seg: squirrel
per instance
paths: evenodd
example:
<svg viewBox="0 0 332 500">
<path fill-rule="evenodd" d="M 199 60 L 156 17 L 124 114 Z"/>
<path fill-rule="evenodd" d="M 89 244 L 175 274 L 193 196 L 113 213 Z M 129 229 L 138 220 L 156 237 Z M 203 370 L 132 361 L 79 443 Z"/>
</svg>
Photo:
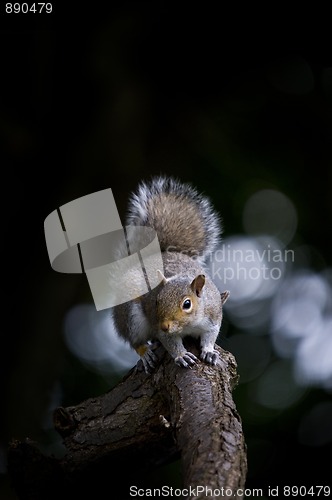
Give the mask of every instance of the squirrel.
<svg viewBox="0 0 332 500">
<path fill-rule="evenodd" d="M 144 182 L 139 185 L 137 192 L 131 195 L 126 223 L 130 225 L 151 227 L 156 231 L 161 249 L 164 268 L 164 274 L 159 271 L 161 281 L 158 286 L 139 298 L 113 307 L 112 315 L 116 331 L 140 354 L 146 373 L 154 368 L 157 360 L 150 343 L 156 340 L 160 342 L 179 366 L 190 368 L 198 362 L 197 356 L 185 349 L 182 341 L 185 336 L 200 338 L 200 359 L 208 364 L 215 365 L 218 360 L 218 354 L 214 347 L 222 323 L 222 306 L 230 296 L 228 291 L 220 292 L 204 269 L 204 261 L 214 250 L 220 241 L 221 223 L 208 198 L 200 194 L 191 186 L 169 177 L 154 177 L 149 184 Z M 129 274 L 125 281 L 131 280 L 134 287 L 134 277 Z"/>
</svg>

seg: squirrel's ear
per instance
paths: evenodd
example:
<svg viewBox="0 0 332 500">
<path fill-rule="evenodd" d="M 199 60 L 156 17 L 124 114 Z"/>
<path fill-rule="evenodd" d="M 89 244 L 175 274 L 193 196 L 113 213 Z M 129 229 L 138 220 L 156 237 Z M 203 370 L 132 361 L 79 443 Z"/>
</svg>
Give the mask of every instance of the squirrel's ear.
<svg viewBox="0 0 332 500">
<path fill-rule="evenodd" d="M 195 294 L 199 297 L 200 297 L 202 293 L 202 289 L 205 283 L 205 275 L 200 274 L 193 280 L 191 284 L 191 288 Z"/>
<path fill-rule="evenodd" d="M 163 284 L 164 285 L 166 284 L 168 280 L 167 279 L 162 272 L 161 272 L 158 268 L 157 273 L 159 277 L 160 279 L 161 277 L 161 281 Z"/>
<path fill-rule="evenodd" d="M 221 299 L 223 305 L 227 300 L 230 294 L 231 293 L 227 290 L 221 293 Z"/>
</svg>

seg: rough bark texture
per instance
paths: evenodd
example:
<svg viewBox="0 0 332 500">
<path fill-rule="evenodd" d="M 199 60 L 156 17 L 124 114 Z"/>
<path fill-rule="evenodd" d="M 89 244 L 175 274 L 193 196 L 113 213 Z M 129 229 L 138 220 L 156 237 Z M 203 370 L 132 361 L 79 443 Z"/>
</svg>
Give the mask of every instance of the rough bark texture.
<svg viewBox="0 0 332 500">
<path fill-rule="evenodd" d="M 163 464 L 181 456 L 184 489 L 202 487 L 214 490 L 231 489 L 235 498 L 242 498 L 237 493 L 238 488 L 244 488 L 246 476 L 246 450 L 241 423 L 232 398 L 231 392 L 237 380 L 235 360 L 231 354 L 218 348 L 221 362 L 215 367 L 200 363 L 191 370 L 178 368 L 161 347 L 156 351 L 162 361 L 153 374 L 147 375 L 135 367 L 120 384 L 104 395 L 85 401 L 76 406 L 57 409 L 54 414 L 54 426 L 63 438 L 68 453 L 61 460 L 44 456 L 32 442 L 12 442 L 9 452 L 9 472 L 19 498 L 32 499 L 58 498 L 64 494 L 95 494 L 104 487 L 109 492 L 110 485 L 119 498 L 130 498 L 128 484 L 139 484 L 141 478 Z M 204 491 L 194 498 L 215 498 Z M 124 473 L 128 482 L 127 486 L 121 477 Z M 190 349 L 195 353 L 196 346 L 190 343 Z"/>
</svg>

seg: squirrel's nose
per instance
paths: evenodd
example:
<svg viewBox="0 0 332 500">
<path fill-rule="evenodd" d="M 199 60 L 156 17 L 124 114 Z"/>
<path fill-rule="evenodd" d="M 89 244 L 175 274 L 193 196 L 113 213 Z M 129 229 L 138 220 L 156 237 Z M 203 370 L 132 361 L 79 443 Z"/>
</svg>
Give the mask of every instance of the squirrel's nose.
<svg viewBox="0 0 332 500">
<path fill-rule="evenodd" d="M 166 332 L 168 331 L 170 327 L 170 323 L 165 321 L 163 322 L 162 322 L 160 326 L 163 331 Z"/>
</svg>

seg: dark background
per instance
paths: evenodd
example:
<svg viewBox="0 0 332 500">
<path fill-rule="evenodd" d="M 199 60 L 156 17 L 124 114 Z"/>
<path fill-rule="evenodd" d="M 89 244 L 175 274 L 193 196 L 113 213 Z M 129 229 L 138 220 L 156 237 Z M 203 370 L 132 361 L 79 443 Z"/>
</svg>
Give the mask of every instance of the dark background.
<svg viewBox="0 0 332 500">
<path fill-rule="evenodd" d="M 50 267 L 44 239 L 43 224 L 45 217 L 61 204 L 111 186 L 122 218 L 125 212 L 127 196 L 140 180 L 162 173 L 176 176 L 208 194 L 223 218 L 226 236 L 243 233 L 242 212 L 246 199 L 257 187 L 281 190 L 294 203 L 298 216 L 298 237 L 311 251 L 307 266 L 315 273 L 331 267 L 331 79 L 331 40 L 326 13 L 253 10 L 249 8 L 217 8 L 214 4 L 178 5 L 161 2 L 124 2 L 107 7 L 97 2 L 70 8 L 65 2 L 53 2 L 53 14 L 7 14 L 1 5 L 1 82 L 0 113 L 3 231 L 1 361 L 1 471 L 0 498 L 15 498 L 6 475 L 6 449 L 10 439 L 31 437 L 48 449 L 57 440 L 48 421 L 53 407 L 73 404 L 103 392 L 116 383 L 120 375 L 115 373 L 111 383 L 69 352 L 63 338 L 63 317 L 74 304 L 92 301 L 85 276 L 56 274 Z M 313 486 L 331 483 L 331 436 L 315 446 L 300 444 L 297 433 L 301 416 L 317 404 L 331 401 L 331 392 L 319 386 L 308 387 L 299 402 L 279 412 L 265 410 L 255 419 L 250 412 L 250 384 L 241 384 L 233 394 L 243 420 L 249 458 L 248 488 L 265 488 L 284 484 Z M 159 484 L 180 484 L 176 467 L 161 472 Z M 226 316 L 226 338 L 239 333 Z M 54 398 L 55 386 L 62 397 Z"/>
</svg>

